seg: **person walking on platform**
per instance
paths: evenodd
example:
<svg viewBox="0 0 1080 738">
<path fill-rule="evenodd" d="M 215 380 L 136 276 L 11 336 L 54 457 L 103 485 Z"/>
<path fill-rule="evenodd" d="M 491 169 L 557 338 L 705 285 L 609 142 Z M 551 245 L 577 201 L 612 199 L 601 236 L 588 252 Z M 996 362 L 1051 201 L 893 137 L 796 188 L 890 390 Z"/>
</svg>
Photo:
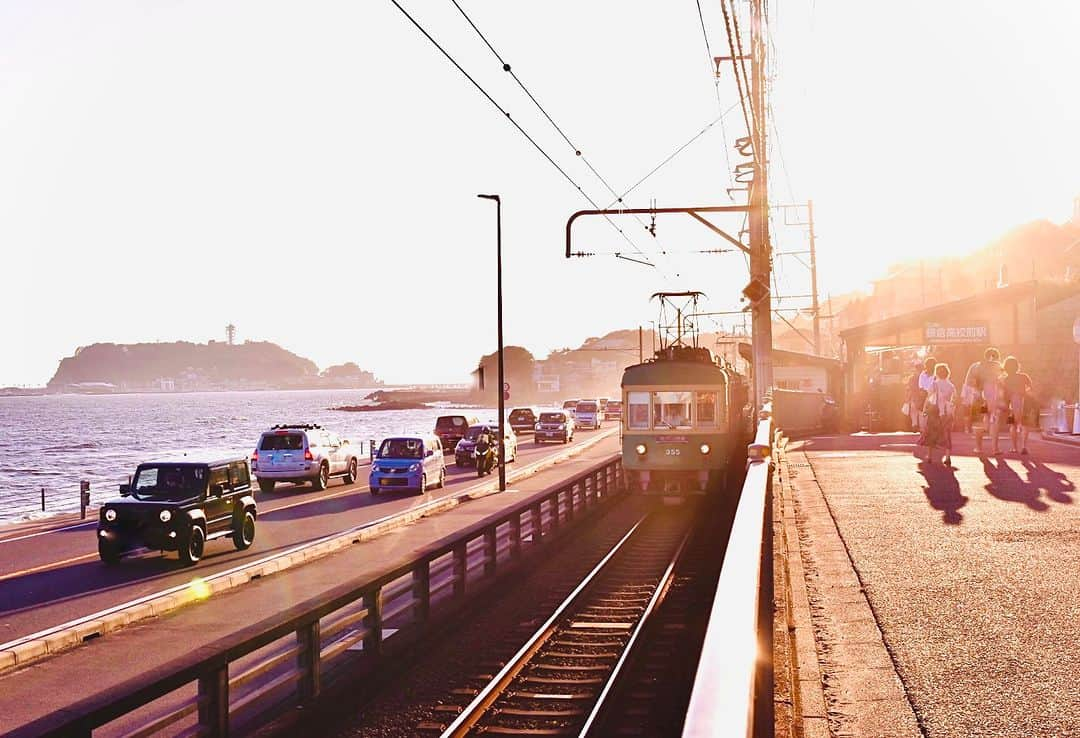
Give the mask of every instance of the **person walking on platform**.
<svg viewBox="0 0 1080 738">
<path fill-rule="evenodd" d="M 921 434 L 925 435 L 927 430 L 927 418 L 925 411 L 926 400 L 929 392 L 932 388 L 935 380 L 935 368 L 937 364 L 936 358 L 932 356 L 928 356 L 923 363 L 923 368 L 918 377 L 918 401 L 916 406 L 919 412 L 919 430 Z"/>
<path fill-rule="evenodd" d="M 984 432 L 990 434 L 991 454 L 998 455 L 998 432 L 1002 397 L 1001 384 L 1002 369 L 1000 363 L 1000 352 L 995 347 L 989 347 L 984 352 L 984 359 L 971 365 L 964 380 L 965 391 L 971 398 L 971 408 L 972 430 L 975 453 L 981 456 L 983 452 L 982 445 Z"/>
<path fill-rule="evenodd" d="M 1008 356 L 1003 363 L 1005 376 L 1002 381 L 1010 438 L 1013 452 L 1019 451 L 1021 455 L 1028 455 L 1026 444 L 1030 428 L 1038 423 L 1037 405 L 1031 395 L 1032 382 L 1029 375 L 1020 371 L 1020 362 L 1013 356 Z M 1034 420 L 1030 419 L 1034 414 Z"/>
<path fill-rule="evenodd" d="M 951 466 L 951 439 L 955 410 L 957 392 L 955 386 L 949 379 L 951 373 L 948 364 L 938 362 L 934 369 L 934 377 L 928 390 L 923 414 L 926 419 L 925 444 L 928 448 L 927 461 L 932 464 L 935 447 L 941 446 L 943 450 L 942 463 L 946 466 Z"/>
<path fill-rule="evenodd" d="M 916 361 L 912 372 L 905 381 L 905 401 L 902 407 L 902 412 L 906 417 L 911 431 L 918 431 L 923 402 L 920 398 L 919 379 L 921 365 Z"/>
</svg>

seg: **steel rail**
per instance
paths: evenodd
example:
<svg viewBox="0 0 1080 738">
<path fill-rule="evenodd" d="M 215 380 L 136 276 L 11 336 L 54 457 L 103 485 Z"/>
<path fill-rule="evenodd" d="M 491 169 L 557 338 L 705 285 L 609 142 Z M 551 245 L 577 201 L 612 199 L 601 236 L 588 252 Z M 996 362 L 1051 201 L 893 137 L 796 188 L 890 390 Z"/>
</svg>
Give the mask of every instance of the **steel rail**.
<svg viewBox="0 0 1080 738">
<path fill-rule="evenodd" d="M 674 571 L 690 535 L 689 531 L 683 538 L 678 546 L 648 603 L 599 695 L 596 702 L 582 727 L 578 733 L 579 738 L 583 738 L 588 735 L 589 731 L 603 708 L 606 700 L 615 685 L 622 668 L 631 654 L 636 642 L 657 606 L 666 593 L 674 578 Z"/>
<path fill-rule="evenodd" d="M 439 738 L 459 738 L 467 734 L 483 716 L 498 697 L 527 664 L 531 658 L 556 630 L 557 624 L 565 613 L 577 603 L 586 589 L 606 568 L 610 561 L 649 516 L 645 515 L 624 535 L 563 601 L 554 612 L 526 642 L 521 648 L 444 731 Z"/>
</svg>

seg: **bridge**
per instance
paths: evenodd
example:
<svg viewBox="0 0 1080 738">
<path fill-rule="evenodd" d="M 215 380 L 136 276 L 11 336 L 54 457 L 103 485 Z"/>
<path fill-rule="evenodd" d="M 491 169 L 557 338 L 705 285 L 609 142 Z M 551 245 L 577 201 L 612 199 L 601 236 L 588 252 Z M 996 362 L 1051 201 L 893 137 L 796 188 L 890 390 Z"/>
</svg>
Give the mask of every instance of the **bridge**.
<svg viewBox="0 0 1080 738">
<path fill-rule="evenodd" d="M 950 467 L 918 458 L 915 435 L 902 433 L 825 433 L 808 425 L 782 391 L 763 411 L 740 478 L 707 499 L 671 507 L 628 493 L 622 480 L 616 430 L 583 434 L 568 448 L 523 446 L 504 492 L 459 470 L 430 498 L 371 496 L 363 484 L 333 485 L 323 492 L 286 488 L 261 498 L 258 543 L 246 551 L 210 547 L 196 570 L 149 552 L 113 568 L 97 562 L 93 525 L 60 519 L 0 530 L 0 694 L 0 733 L 14 735 L 286 735 L 299 734 L 462 735 L 473 732 L 551 735 L 824 736 L 1070 735 L 1080 730 L 1079 652 L 1072 634 L 1078 598 L 1076 478 L 1080 475 L 1080 448 L 1069 438 L 1032 439 L 1030 456 L 979 457 L 958 436 Z"/>
</svg>

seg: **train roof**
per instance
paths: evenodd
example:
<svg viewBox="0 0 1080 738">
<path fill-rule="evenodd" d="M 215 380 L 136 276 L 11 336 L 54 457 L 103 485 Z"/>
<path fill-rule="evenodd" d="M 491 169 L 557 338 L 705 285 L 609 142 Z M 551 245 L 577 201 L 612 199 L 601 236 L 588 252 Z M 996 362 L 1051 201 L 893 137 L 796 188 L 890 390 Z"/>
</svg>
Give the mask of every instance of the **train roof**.
<svg viewBox="0 0 1080 738">
<path fill-rule="evenodd" d="M 665 360 L 647 362 L 626 367 L 623 374 L 622 387 L 637 385 L 693 384 L 722 384 L 728 382 L 728 372 L 715 363 L 699 361 Z"/>
</svg>

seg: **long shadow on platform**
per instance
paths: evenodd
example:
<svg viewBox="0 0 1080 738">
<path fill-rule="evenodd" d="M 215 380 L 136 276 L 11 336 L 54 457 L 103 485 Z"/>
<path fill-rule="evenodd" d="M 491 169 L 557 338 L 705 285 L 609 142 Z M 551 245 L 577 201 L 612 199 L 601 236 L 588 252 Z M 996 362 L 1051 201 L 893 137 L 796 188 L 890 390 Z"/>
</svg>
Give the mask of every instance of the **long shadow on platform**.
<svg viewBox="0 0 1080 738">
<path fill-rule="evenodd" d="M 927 483 L 923 490 L 930 504 L 934 509 L 941 510 L 943 514 L 943 522 L 950 525 L 959 525 L 963 518 L 960 509 L 968 502 L 969 498 L 961 493 L 960 485 L 953 468 L 933 464 L 924 460 L 918 464 L 919 473 L 926 479 Z"/>
<path fill-rule="evenodd" d="M 1065 492 L 1074 488 L 1073 484 L 1063 475 L 1030 461 L 1024 464 L 1028 479 L 1024 479 L 1012 468 L 1004 458 L 985 457 L 981 459 L 984 471 L 990 482 L 983 486 L 991 495 L 1004 501 L 1022 503 L 1039 512 L 1049 510 L 1049 505 L 1041 499 L 1041 493 L 1045 489 L 1050 499 L 1058 502 L 1071 503 L 1071 499 Z"/>
</svg>

